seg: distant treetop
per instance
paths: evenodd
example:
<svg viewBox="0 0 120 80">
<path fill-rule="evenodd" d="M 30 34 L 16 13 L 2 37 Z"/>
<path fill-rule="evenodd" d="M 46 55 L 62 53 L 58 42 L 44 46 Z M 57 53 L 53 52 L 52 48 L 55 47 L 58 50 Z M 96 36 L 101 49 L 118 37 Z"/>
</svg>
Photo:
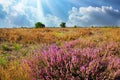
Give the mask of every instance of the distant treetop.
<svg viewBox="0 0 120 80">
<path fill-rule="evenodd" d="M 60 25 L 61 28 L 65 28 L 66 27 L 66 23 L 64 22 L 63 21 Z"/>
<path fill-rule="evenodd" d="M 40 22 L 36 22 L 35 24 L 35 28 L 45 28 L 45 25 L 44 24 Z"/>
</svg>

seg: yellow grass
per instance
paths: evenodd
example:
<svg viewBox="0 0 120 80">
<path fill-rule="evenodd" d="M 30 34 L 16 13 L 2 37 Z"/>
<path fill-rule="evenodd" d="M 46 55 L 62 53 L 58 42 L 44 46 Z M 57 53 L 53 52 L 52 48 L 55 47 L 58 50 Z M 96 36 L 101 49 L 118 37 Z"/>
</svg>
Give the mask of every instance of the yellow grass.
<svg viewBox="0 0 120 80">
<path fill-rule="evenodd" d="M 54 43 L 59 44 L 65 41 L 80 40 L 81 40 L 81 43 L 75 46 L 81 46 L 81 49 L 85 45 L 87 45 L 87 41 L 89 45 L 93 45 L 95 43 L 96 45 L 103 44 L 105 43 L 103 42 L 117 42 L 119 45 L 120 41 L 120 28 L 49 28 L 31 29 L 26 29 L 20 28 L 22 29 L 0 29 L 0 47 L 3 44 L 9 44 L 11 47 L 11 44 L 16 43 L 21 44 L 27 46 L 22 48 L 26 50 L 22 50 L 24 51 L 17 49 L 19 50 L 15 52 L 14 50 L 6 52 L 5 54 L 11 53 L 10 54 L 10 55 L 15 56 L 14 52 L 15 53 L 17 53 L 17 55 L 16 59 L 14 59 L 10 61 L 6 59 L 4 59 L 8 61 L 7 62 L 3 60 L 4 61 L 0 62 L 0 80 L 30 80 L 32 79 L 31 72 L 26 64 L 23 64 L 21 61 L 23 56 L 21 56 L 22 52 L 23 52 L 28 49 L 29 52 L 28 53 L 31 51 L 33 46 L 43 44 L 50 44 Z M 1 55 L 5 55 L 1 52 L 0 51 L 0 57 L 1 59 Z M 30 43 L 32 47 L 28 46 L 30 45 Z M 19 57 L 18 55 L 20 55 L 20 58 L 17 57 Z M 13 45 L 12 48 L 13 49 L 14 49 Z M 32 42 L 34 44 L 31 44 Z M 118 44 L 117 48 L 119 46 Z M 21 49 L 21 45 L 20 46 Z M 25 57 L 27 57 L 26 55 Z M 10 58 L 12 58 L 11 56 Z M 19 48 L 19 45 L 18 46 Z M 1 48 L 0 50 L 1 51 Z"/>
</svg>

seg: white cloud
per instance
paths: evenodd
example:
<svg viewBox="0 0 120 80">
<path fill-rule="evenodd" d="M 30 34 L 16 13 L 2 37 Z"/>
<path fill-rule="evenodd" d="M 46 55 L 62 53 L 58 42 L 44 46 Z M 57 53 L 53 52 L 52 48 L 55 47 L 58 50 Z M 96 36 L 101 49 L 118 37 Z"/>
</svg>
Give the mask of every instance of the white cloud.
<svg viewBox="0 0 120 80">
<path fill-rule="evenodd" d="M 14 10 L 22 14 L 23 12 L 24 14 L 24 11 L 25 7 L 23 3 L 19 3 L 14 6 L 13 7 Z"/>
<path fill-rule="evenodd" d="M 43 10 L 36 7 L 36 3 L 35 1 L 33 5 L 33 0 L 30 3 L 29 0 L 0 0 L 0 7 L 1 5 L 0 13 L 1 11 L 0 16 L 1 18 L 0 23 L 2 26 L 6 26 L 7 28 L 7 25 L 11 27 L 16 26 L 34 26 L 34 23 L 38 21 L 40 21 L 44 23 L 47 27 L 59 26 L 60 23 L 64 21 L 59 18 L 60 17 L 47 13 L 49 14 L 45 13 L 45 15 Z M 112 7 L 103 6 L 101 7 L 94 7 L 91 6 L 87 7 L 81 7 L 79 8 L 73 7 L 71 11 L 70 9 L 68 16 L 69 16 L 67 22 L 67 26 L 72 26 L 76 25 L 81 26 L 89 26 L 94 25 L 98 26 L 109 25 L 120 25 L 120 11 L 112 8 Z M 78 3 L 78 1 L 76 0 L 68 0 L 71 2 Z M 39 15 L 40 13 L 39 14 L 38 9 L 43 15 L 44 16 Z M 9 22 L 8 23 L 8 24 L 5 23 Z"/>
<path fill-rule="evenodd" d="M 0 4 L 6 6 L 6 7 L 12 4 L 14 0 L 5 0 L 7 1 L 3 0 L 0 0 Z"/>
<path fill-rule="evenodd" d="M 89 26 L 93 25 L 97 26 L 110 25 L 120 25 L 119 20 L 120 22 L 120 11 L 112 8 L 112 7 L 103 6 L 101 7 L 94 7 L 90 6 L 88 7 L 80 7 L 79 9 L 74 7 L 72 9 L 69 13 L 69 20 L 67 21 L 67 25 L 70 26 L 78 25 L 79 26 Z"/>
<path fill-rule="evenodd" d="M 63 21 L 61 19 L 56 16 L 49 14 L 45 17 L 45 19 L 44 24 L 45 22 L 46 26 L 52 27 L 56 26 L 54 27 L 59 27 L 59 24 Z"/>
<path fill-rule="evenodd" d="M 0 28 L 12 28 L 14 25 L 15 27 L 15 25 L 11 23 L 11 19 L 10 21 L 8 17 L 7 17 L 4 19 L 0 20 Z"/>
<path fill-rule="evenodd" d="M 15 1 L 16 0 L 0 0 L 0 5 L 2 5 L 5 11 L 8 12 L 10 7 Z"/>
</svg>

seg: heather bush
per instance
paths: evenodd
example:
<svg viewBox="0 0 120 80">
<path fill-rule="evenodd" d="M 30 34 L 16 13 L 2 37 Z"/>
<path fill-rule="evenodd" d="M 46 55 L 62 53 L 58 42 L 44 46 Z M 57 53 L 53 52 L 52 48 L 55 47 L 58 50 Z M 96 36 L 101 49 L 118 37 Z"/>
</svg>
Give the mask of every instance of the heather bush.
<svg viewBox="0 0 120 80">
<path fill-rule="evenodd" d="M 0 29 L 0 80 L 120 80 L 120 36 L 118 36 L 120 33 L 120 29 L 118 28 L 65 28 L 51 28 L 29 29 L 19 29 L 15 28 L 17 29 Z M 49 46 L 54 43 L 56 43 L 56 45 Z"/>
<path fill-rule="evenodd" d="M 120 78 L 120 58 L 116 56 L 113 54 L 109 54 L 109 48 L 104 46 L 104 48 L 92 48 L 88 47 L 81 49 L 78 48 L 74 49 L 72 43 L 71 44 L 66 43 L 64 46 L 64 47 L 53 45 L 49 47 L 47 47 L 42 50 L 36 50 L 33 52 L 34 56 L 32 55 L 30 59 L 26 60 L 24 60 L 24 63 L 27 63 L 31 70 L 33 74 L 33 80 L 119 80 Z"/>
</svg>

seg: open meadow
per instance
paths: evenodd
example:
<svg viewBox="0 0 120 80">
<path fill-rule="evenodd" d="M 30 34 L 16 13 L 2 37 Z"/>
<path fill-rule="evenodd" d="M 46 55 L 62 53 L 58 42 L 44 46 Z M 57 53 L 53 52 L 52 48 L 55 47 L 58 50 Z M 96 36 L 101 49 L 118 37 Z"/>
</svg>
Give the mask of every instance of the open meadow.
<svg viewBox="0 0 120 80">
<path fill-rule="evenodd" d="M 15 28 L 7 29 L 2 28 L 4 29 L 0 29 L 0 80 L 120 80 L 120 28 L 40 28 L 36 29 L 28 28 L 30 29 L 24 28 Z"/>
</svg>

